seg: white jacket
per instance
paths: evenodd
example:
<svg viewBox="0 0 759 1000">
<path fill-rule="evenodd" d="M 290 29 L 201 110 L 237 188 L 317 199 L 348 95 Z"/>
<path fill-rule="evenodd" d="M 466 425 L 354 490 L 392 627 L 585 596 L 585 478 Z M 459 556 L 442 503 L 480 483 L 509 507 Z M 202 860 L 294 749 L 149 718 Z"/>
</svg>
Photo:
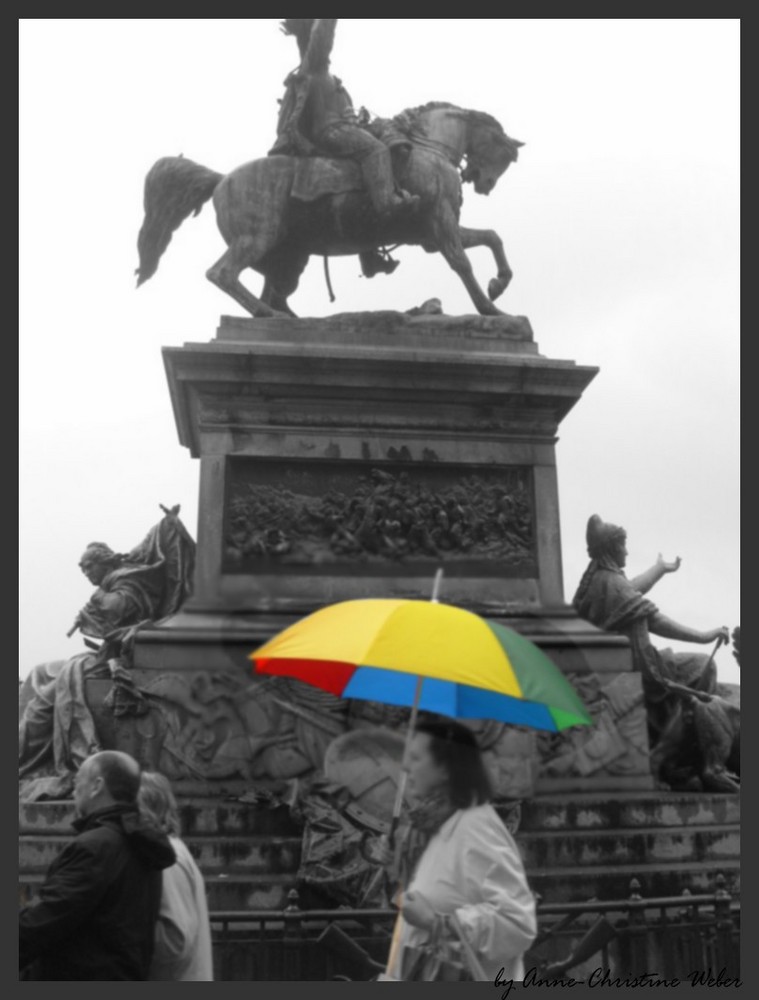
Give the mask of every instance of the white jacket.
<svg viewBox="0 0 759 1000">
<path fill-rule="evenodd" d="M 503 967 L 502 979 L 521 981 L 524 976 L 522 956 L 537 934 L 535 900 L 528 886 L 517 844 L 490 803 L 455 812 L 433 836 L 422 854 L 408 889 L 424 896 L 439 915 L 455 913 L 490 982 Z M 401 918 L 398 958 L 392 974 L 399 977 L 404 947 L 419 947 L 429 939 L 427 932 L 408 924 Z"/>
<path fill-rule="evenodd" d="M 203 877 L 187 846 L 179 838 L 169 837 L 177 858 L 175 864 L 164 870 L 161 904 L 155 932 L 155 949 L 148 981 L 213 981 L 211 936 L 205 888 Z"/>
</svg>

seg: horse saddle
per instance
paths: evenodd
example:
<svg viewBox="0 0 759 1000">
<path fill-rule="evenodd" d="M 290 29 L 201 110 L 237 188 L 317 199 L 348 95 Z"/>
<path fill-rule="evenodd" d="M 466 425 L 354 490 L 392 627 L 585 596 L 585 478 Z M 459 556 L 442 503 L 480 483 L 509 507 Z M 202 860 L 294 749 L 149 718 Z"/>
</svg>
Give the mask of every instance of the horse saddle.
<svg viewBox="0 0 759 1000">
<path fill-rule="evenodd" d="M 365 186 L 359 165 L 350 159 L 335 159 L 323 157 L 297 157 L 296 162 L 294 180 L 291 192 L 292 197 L 302 201 L 309 202 L 324 196 L 362 190 Z"/>
</svg>

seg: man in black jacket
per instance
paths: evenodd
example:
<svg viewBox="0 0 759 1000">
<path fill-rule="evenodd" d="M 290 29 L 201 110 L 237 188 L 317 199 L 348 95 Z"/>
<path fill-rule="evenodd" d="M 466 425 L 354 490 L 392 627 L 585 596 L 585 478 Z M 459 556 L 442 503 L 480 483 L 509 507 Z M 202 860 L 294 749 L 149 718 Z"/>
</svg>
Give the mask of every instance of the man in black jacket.
<svg viewBox="0 0 759 1000">
<path fill-rule="evenodd" d="M 37 901 L 20 912 L 19 971 L 33 965 L 31 979 L 50 981 L 147 981 L 162 886 L 161 870 L 175 863 L 175 855 L 166 835 L 141 821 L 136 802 L 140 783 L 140 766 L 126 753 L 105 750 L 86 758 L 75 778 L 76 837 L 51 864 Z"/>
</svg>

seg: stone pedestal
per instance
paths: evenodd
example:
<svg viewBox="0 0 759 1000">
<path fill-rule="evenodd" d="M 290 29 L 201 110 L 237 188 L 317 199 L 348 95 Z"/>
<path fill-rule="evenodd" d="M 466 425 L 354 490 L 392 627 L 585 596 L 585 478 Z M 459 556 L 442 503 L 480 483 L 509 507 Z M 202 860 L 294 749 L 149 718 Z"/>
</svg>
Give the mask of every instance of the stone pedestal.
<svg viewBox="0 0 759 1000">
<path fill-rule="evenodd" d="M 529 746 L 516 751 L 514 737 L 501 731 L 490 741 L 501 795 L 538 789 L 650 787 L 642 696 L 625 639 L 600 633 L 567 608 L 563 595 L 555 445 L 559 425 L 598 370 L 541 356 L 524 317 L 446 317 L 386 312 L 297 320 L 223 318 L 213 341 L 163 349 L 179 440 L 200 462 L 198 553 L 194 594 L 179 616 L 137 634 L 134 678 L 175 714 L 154 727 L 153 740 L 186 727 L 172 753 L 190 777 L 287 778 L 316 763 L 328 742 L 363 711 L 297 685 L 288 697 L 251 675 L 248 653 L 276 632 L 324 604 L 359 597 L 429 598 L 437 566 L 445 570 L 440 598 L 513 626 L 537 642 L 578 685 L 598 716 L 598 726 L 557 738 L 526 737 Z M 514 755 L 523 757 L 521 767 L 505 766 Z M 497 764 L 499 739 L 503 741 L 503 768 Z"/>
</svg>

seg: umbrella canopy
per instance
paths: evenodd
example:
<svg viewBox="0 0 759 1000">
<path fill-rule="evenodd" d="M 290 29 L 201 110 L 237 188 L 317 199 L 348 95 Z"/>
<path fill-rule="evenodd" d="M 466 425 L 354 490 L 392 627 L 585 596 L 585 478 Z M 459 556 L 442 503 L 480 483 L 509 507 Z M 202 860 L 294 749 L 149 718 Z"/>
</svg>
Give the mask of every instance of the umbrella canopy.
<svg viewBox="0 0 759 1000">
<path fill-rule="evenodd" d="M 458 718 L 491 719 L 541 730 L 558 731 L 577 725 L 590 725 L 594 722 L 576 692 L 550 659 L 533 643 L 511 629 L 449 604 L 418 600 L 368 599 L 345 601 L 325 607 L 289 627 L 250 655 L 257 672 L 295 678 L 345 698 L 356 698 L 417 708 Z"/>
</svg>

